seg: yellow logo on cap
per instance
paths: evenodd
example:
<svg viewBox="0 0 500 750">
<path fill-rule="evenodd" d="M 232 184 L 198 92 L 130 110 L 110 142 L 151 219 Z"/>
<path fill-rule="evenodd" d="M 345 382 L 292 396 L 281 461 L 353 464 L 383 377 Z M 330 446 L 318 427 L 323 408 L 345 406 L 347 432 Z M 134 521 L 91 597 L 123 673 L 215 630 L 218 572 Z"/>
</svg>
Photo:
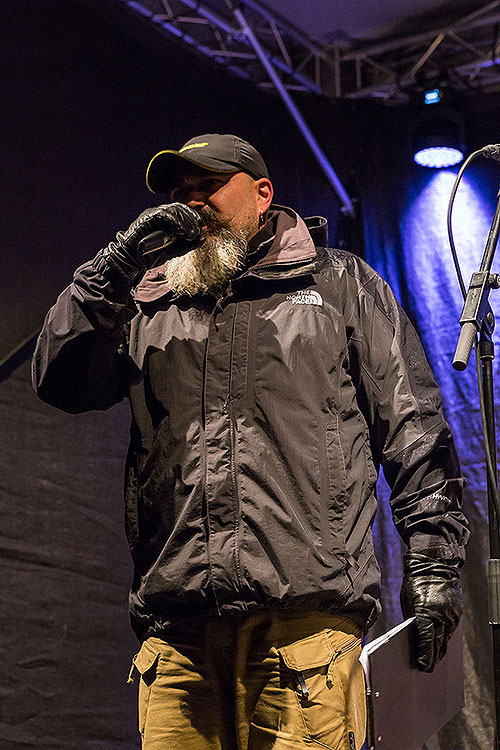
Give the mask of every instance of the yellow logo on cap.
<svg viewBox="0 0 500 750">
<path fill-rule="evenodd" d="M 207 143 L 209 142 L 197 142 L 199 143 L 195 143 L 185 146 L 179 150 L 179 154 L 187 150 L 195 148 L 200 148 L 210 144 Z"/>
</svg>

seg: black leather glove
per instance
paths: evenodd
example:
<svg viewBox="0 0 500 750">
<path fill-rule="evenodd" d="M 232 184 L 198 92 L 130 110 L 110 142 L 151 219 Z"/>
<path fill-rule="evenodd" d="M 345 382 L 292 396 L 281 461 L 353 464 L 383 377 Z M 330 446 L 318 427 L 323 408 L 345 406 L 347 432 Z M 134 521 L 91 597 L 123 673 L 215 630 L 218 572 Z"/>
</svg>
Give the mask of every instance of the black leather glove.
<svg viewBox="0 0 500 750">
<path fill-rule="evenodd" d="M 160 264 L 175 255 L 183 254 L 200 243 L 203 223 L 201 216 L 187 205 L 180 203 L 172 203 L 147 209 L 134 221 L 126 231 L 117 233 L 116 239 L 99 253 L 96 260 L 102 259 L 118 268 L 132 283 L 136 282 L 148 268 Z M 175 241 L 164 248 L 144 255 L 140 252 L 139 243 L 149 235 L 158 231 L 172 237 Z"/>
<path fill-rule="evenodd" d="M 442 548 L 436 547 L 418 553 L 409 551 L 404 558 L 404 573 L 401 594 L 402 611 L 405 618 L 415 616 L 416 632 L 416 666 L 423 671 L 432 672 L 435 666 L 445 655 L 447 643 L 457 626 L 462 613 L 462 595 L 460 583 L 460 570 L 461 562 L 455 559 L 447 558 Z"/>
</svg>

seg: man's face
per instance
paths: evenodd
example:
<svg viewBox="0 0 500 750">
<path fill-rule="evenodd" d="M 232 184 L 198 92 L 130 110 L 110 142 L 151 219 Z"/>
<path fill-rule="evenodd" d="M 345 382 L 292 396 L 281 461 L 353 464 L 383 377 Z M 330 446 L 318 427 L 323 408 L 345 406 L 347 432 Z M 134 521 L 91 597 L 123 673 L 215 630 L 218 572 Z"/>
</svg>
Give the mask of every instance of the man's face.
<svg viewBox="0 0 500 750">
<path fill-rule="evenodd" d="M 210 217 L 219 222 L 232 231 L 243 232 L 247 239 L 257 232 L 259 227 L 259 181 L 255 181 L 245 172 L 223 173 L 210 172 L 194 167 L 179 177 L 178 183 L 169 195 L 170 201 L 185 203 L 205 216 Z M 209 222 L 206 231 L 210 233 L 211 227 Z"/>
<path fill-rule="evenodd" d="M 242 269 L 247 251 L 247 240 L 258 231 L 262 199 L 259 192 L 259 183 L 245 173 L 213 173 L 194 168 L 179 177 L 176 187 L 169 193 L 170 202 L 183 202 L 200 213 L 204 220 L 203 234 L 205 239 L 202 244 L 184 255 L 172 258 L 164 266 L 164 276 L 169 286 L 176 296 L 212 293 L 218 296 L 223 294 L 230 280 Z"/>
<path fill-rule="evenodd" d="M 246 173 L 216 173 L 193 167 L 180 176 L 175 187 L 169 194 L 169 201 L 184 203 L 200 213 L 205 223 L 203 228 L 204 242 L 184 255 L 172 258 L 164 266 L 164 277 L 175 296 L 203 294 L 223 295 L 231 279 L 243 268 L 248 248 L 248 240 L 258 231 L 260 214 L 268 209 L 272 196 L 272 186 L 268 179 L 254 180 Z"/>
</svg>

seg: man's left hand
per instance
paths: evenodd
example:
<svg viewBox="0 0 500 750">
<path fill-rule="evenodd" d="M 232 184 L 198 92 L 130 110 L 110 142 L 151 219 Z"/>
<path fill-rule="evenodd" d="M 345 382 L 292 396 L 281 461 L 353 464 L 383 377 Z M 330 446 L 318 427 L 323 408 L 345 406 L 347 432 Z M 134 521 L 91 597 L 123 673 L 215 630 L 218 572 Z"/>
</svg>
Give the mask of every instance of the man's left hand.
<svg viewBox="0 0 500 750">
<path fill-rule="evenodd" d="M 435 549 L 421 552 L 407 552 L 404 558 L 404 574 L 401 592 L 401 605 L 405 617 L 415 616 L 417 636 L 416 653 L 416 666 L 423 671 L 432 672 L 435 666 L 445 655 L 447 643 L 457 626 L 463 610 L 459 563 L 455 561 L 441 558 Z"/>
</svg>

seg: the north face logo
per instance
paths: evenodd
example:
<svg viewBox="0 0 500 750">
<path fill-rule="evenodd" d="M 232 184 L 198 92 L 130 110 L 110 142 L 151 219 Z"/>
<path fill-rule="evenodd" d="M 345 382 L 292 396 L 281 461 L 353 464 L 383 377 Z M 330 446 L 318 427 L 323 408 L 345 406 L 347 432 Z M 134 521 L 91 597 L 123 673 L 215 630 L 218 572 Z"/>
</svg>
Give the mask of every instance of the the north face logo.
<svg viewBox="0 0 500 750">
<path fill-rule="evenodd" d="M 290 301 L 294 304 L 298 304 L 317 305 L 322 306 L 323 302 L 321 295 L 316 291 L 306 290 L 302 290 L 293 294 L 287 295 L 286 300 Z"/>
</svg>

